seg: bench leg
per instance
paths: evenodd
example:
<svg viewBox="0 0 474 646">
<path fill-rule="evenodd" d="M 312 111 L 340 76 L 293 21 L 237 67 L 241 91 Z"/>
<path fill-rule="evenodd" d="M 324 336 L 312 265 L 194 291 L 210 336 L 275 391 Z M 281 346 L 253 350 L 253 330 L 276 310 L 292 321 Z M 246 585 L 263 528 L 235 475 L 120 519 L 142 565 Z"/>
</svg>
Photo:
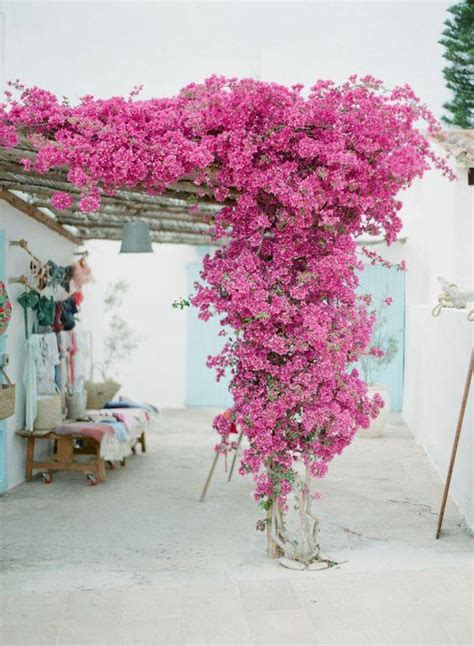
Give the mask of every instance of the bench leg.
<svg viewBox="0 0 474 646">
<path fill-rule="evenodd" d="M 35 445 L 35 438 L 36 437 L 32 436 L 27 438 L 27 442 L 25 464 L 25 480 L 32 480 L 33 470 L 34 451 Z"/>
<path fill-rule="evenodd" d="M 96 465 L 97 475 L 100 482 L 104 482 L 106 479 L 105 461 L 101 458 L 100 453 L 100 445 L 98 442 L 96 445 Z"/>
<path fill-rule="evenodd" d="M 146 453 L 147 449 L 146 448 L 146 444 L 145 431 L 143 431 L 141 435 L 140 440 L 141 445 L 142 453 Z"/>
</svg>

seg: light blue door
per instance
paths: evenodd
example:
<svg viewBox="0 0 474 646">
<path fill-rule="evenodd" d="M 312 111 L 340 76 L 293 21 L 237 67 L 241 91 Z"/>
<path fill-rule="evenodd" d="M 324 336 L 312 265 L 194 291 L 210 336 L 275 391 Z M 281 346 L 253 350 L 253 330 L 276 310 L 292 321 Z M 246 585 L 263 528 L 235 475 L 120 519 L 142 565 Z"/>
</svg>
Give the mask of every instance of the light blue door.
<svg viewBox="0 0 474 646">
<path fill-rule="evenodd" d="M 197 308 L 192 307 L 187 310 L 187 393 L 186 402 L 188 406 L 213 406 L 225 409 L 232 405 L 232 398 L 228 390 L 229 378 L 224 378 L 217 382 L 215 376 L 215 371 L 206 367 L 206 360 L 209 355 L 215 355 L 219 353 L 225 341 L 223 337 L 217 336 L 221 328 L 217 319 L 213 318 L 208 321 L 203 321 L 198 318 Z M 202 267 L 201 262 L 188 264 L 188 293 L 194 293 L 194 283 L 200 280 L 199 273 Z M 203 248 L 200 253 L 202 257 L 208 250 Z"/>
<path fill-rule="evenodd" d="M 0 423 L 0 492 L 7 490 L 7 420 L 1 420 Z M 5 231 L 0 229 L 0 280 L 5 282 Z M 6 352 L 6 335 L 2 335 L 0 338 L 0 353 Z"/>
<path fill-rule="evenodd" d="M 360 282 L 359 291 L 368 292 L 374 297 L 374 305 L 381 304 L 385 298 L 389 296 L 393 299 L 393 303 L 386 310 L 387 321 L 383 328 L 383 336 L 388 337 L 396 337 L 398 349 L 391 363 L 384 368 L 375 372 L 376 383 L 385 385 L 388 389 L 392 404 L 392 411 L 401 412 L 403 401 L 404 349 L 405 307 L 405 273 L 393 268 L 389 269 L 376 265 L 367 265 L 359 275 Z"/>
<path fill-rule="evenodd" d="M 228 390 L 228 378 L 216 383 L 214 370 L 206 368 L 206 356 L 218 354 L 224 342 L 218 335 L 220 328 L 217 320 L 213 319 L 206 322 L 199 320 L 196 308 L 189 308 L 187 323 L 187 406 L 214 406 L 226 408 L 232 405 L 232 399 Z M 401 412 L 403 391 L 404 351 L 405 280 L 405 274 L 394 269 L 389 270 L 379 266 L 368 265 L 360 275 L 360 291 L 367 291 L 373 295 L 375 302 L 382 301 L 389 295 L 394 301 L 387 311 L 388 317 L 385 333 L 389 336 L 395 336 L 398 341 L 398 350 L 391 364 L 376 373 L 376 381 L 387 386 L 392 400 L 392 411 Z M 188 265 L 188 281 L 189 293 L 194 293 L 194 282 L 199 280 L 200 262 Z M 204 255 L 207 249 L 202 249 L 200 255 Z"/>
</svg>

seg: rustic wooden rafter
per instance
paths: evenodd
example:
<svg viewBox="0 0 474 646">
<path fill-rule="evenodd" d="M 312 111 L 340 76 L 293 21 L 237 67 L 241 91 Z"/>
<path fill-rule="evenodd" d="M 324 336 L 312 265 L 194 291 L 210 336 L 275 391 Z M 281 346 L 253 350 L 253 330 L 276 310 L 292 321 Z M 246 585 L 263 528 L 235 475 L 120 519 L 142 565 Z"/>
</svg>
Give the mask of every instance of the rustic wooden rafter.
<svg viewBox="0 0 474 646">
<path fill-rule="evenodd" d="M 52 206 L 50 200 L 54 192 L 63 191 L 79 197 L 80 189 L 68 182 L 66 169 L 60 168 L 41 173 L 35 170 L 25 170 L 22 159 L 33 159 L 35 153 L 25 143 L 11 150 L 0 149 L 0 197 L 58 233 L 79 244 L 81 240 L 100 239 L 120 240 L 123 224 L 138 218 L 148 222 L 153 241 L 189 244 L 216 244 L 210 233 L 215 214 L 222 208 L 235 202 L 235 194 L 222 203 L 216 201 L 209 187 L 195 185 L 191 178 L 177 182 L 158 195 L 151 195 L 146 191 L 121 187 L 112 195 L 102 195 L 100 211 L 84 214 L 76 205 L 61 212 Z M 190 205 L 197 205 L 196 213 L 190 212 Z"/>
<path fill-rule="evenodd" d="M 58 234 L 77 244 L 81 244 L 82 240 L 81 237 L 74 234 L 36 207 L 26 202 L 10 191 L 0 187 L 0 198 L 8 203 L 12 206 L 26 215 L 34 219 Z"/>
</svg>

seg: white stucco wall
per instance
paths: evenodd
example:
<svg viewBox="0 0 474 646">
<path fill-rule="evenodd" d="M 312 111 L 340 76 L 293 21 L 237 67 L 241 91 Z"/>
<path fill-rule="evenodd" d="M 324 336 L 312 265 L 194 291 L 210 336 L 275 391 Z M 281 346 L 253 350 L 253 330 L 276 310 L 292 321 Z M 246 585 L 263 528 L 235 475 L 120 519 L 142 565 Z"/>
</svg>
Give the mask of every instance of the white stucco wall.
<svg viewBox="0 0 474 646">
<path fill-rule="evenodd" d="M 75 245 L 66 239 L 13 208 L 0 199 L 0 229 L 5 230 L 6 248 L 6 284 L 12 304 L 12 318 L 7 332 L 6 349 L 10 359 L 8 370 L 9 377 L 16 385 L 16 414 L 7 420 L 7 482 L 9 488 L 24 480 L 24 455 L 25 451 L 24 440 L 15 435 L 15 431 L 24 427 L 24 400 L 23 373 L 25 358 L 25 334 L 23 310 L 16 300 L 24 289 L 20 284 L 9 283 L 9 278 L 28 273 L 29 257 L 21 248 L 9 246 L 9 240 L 26 239 L 32 251 L 38 258 L 46 260 L 51 259 L 61 265 L 72 261 Z M 38 447 L 38 455 L 48 447 Z"/>
<path fill-rule="evenodd" d="M 474 343 L 474 323 L 467 321 L 466 312 L 445 310 L 437 320 L 431 314 L 441 287 L 436 277 L 440 276 L 466 290 L 474 288 L 474 187 L 468 185 L 466 169 L 457 166 L 458 182 L 449 182 L 436 171 L 428 172 L 422 181 L 418 181 L 402 196 L 404 229 L 401 235 L 407 237 L 406 243 L 376 250 L 395 262 L 403 258 L 407 261 L 408 270 L 406 278 L 406 341 L 403 416 L 418 441 L 424 448 L 444 481 L 458 416 L 470 353 Z M 473 463 L 472 431 L 474 427 L 473 406 L 474 390 L 467 410 L 452 483 L 451 493 L 469 525 L 473 528 Z"/>
<path fill-rule="evenodd" d="M 186 328 L 187 312 L 172 308 L 171 304 L 177 299 L 188 295 L 187 276 L 187 264 L 197 259 L 196 248 L 186 245 L 154 244 L 154 254 L 118 254 L 120 243 L 95 241 L 88 244 L 90 252 L 89 260 L 96 279 L 93 296 L 83 307 L 84 325 L 87 329 L 87 320 L 96 320 L 95 314 L 89 315 L 89 308 L 96 310 L 108 283 L 123 280 L 127 281 L 130 287 L 124 298 L 123 314 L 130 326 L 142 339 L 129 364 L 120 364 L 116 375 L 123 386 L 120 393 L 166 407 L 183 407 L 186 397 Z M 103 331 L 97 327 L 94 332 L 97 359 L 103 342 Z"/>
</svg>

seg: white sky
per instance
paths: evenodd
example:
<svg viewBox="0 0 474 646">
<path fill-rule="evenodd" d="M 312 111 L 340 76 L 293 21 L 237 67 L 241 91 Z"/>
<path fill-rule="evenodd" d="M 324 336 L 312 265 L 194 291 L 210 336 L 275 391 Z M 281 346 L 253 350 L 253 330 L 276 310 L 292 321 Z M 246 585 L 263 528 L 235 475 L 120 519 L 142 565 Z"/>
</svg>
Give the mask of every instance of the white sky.
<svg viewBox="0 0 474 646">
<path fill-rule="evenodd" d="M 446 96 L 441 71 L 443 62 L 438 42 L 449 2 L 257 2 L 16 2 L 0 2 L 3 11 L 4 57 L 2 73 L 4 80 L 18 78 L 27 84 L 35 84 L 72 98 L 87 94 L 105 97 L 127 94 L 135 84 L 145 84 L 144 96 L 169 96 L 188 82 L 201 80 L 213 73 L 235 76 L 250 76 L 287 84 L 299 83 L 312 84 L 317 78 L 331 78 L 340 82 L 352 73 L 370 73 L 384 80 L 389 85 L 408 82 L 439 117 Z"/>
</svg>

